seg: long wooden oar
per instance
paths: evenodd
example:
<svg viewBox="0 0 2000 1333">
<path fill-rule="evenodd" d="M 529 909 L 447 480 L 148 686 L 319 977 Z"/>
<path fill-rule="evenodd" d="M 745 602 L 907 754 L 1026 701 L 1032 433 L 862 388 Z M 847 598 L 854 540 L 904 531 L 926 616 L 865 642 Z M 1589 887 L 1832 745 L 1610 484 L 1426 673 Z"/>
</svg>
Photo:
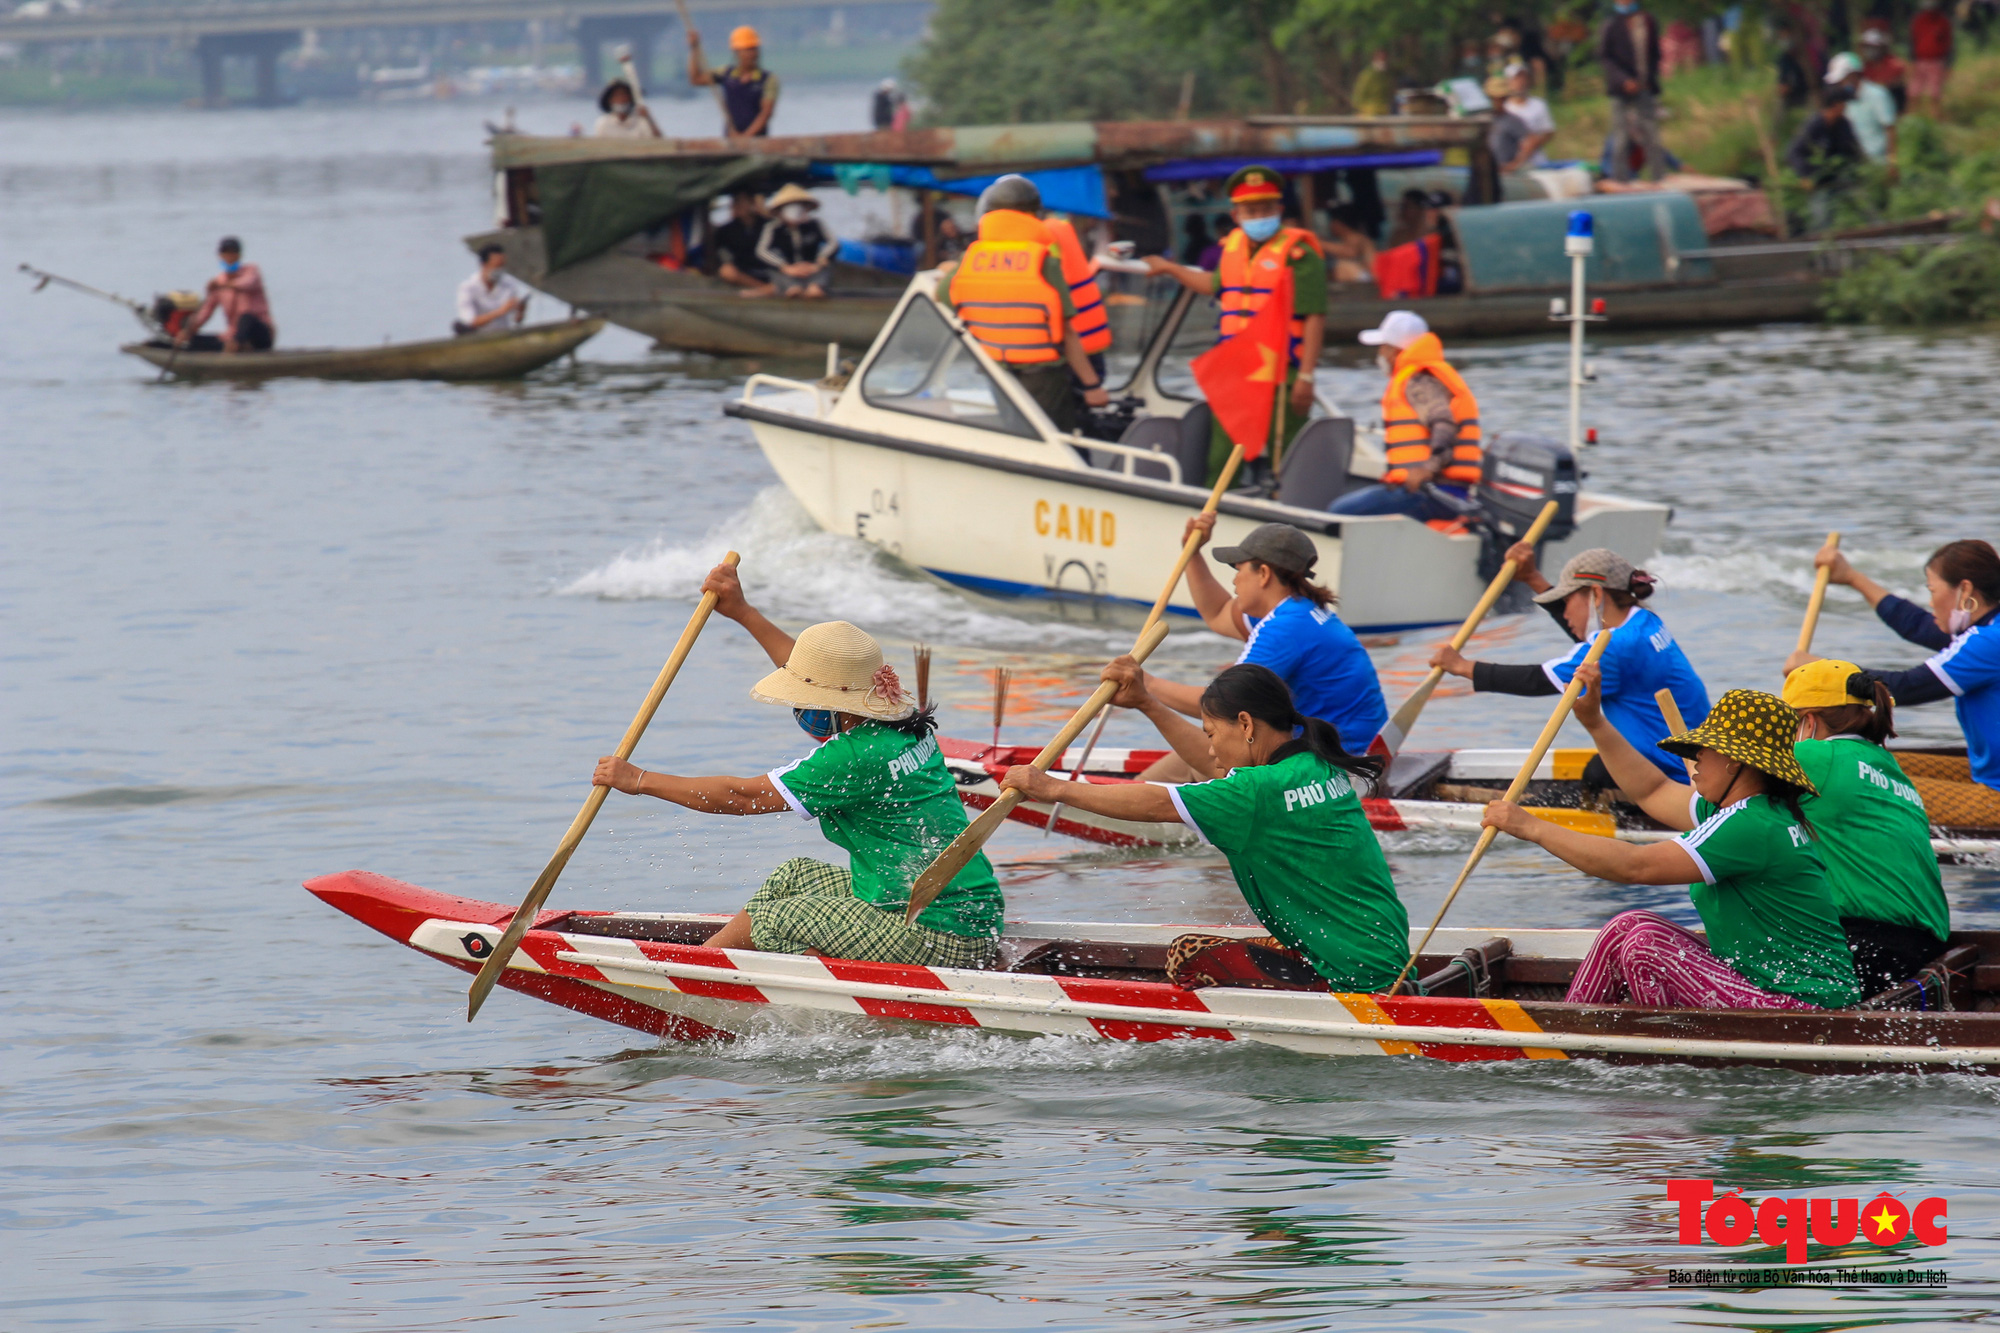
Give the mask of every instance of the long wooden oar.
<svg viewBox="0 0 2000 1333">
<path fill-rule="evenodd" d="M 563 837 L 555 853 L 522 902 L 502 938 L 482 966 L 469 990 L 468 1023 L 476 1016 L 607 797 L 611 788 L 594 785 L 582 808 Z M 615 751 L 619 759 L 629 759 L 715 607 L 718 598 L 713 592 L 704 594 L 674 648 Z M 725 555 L 723 563 L 735 568 L 741 557 L 732 550 Z"/>
<path fill-rule="evenodd" d="M 1655 692 L 1655 700 L 1669 729 L 1669 738 L 1678 737 L 1686 732 L 1687 728 L 1670 689 L 1664 687 Z M 1694 760 L 1683 758 L 1684 765 L 1691 780 L 1694 772 Z"/>
<path fill-rule="evenodd" d="M 1797 642 L 1796 651 L 1803 653 L 1810 651 L 1817 624 L 1830 582 L 1831 566 L 1822 566 L 1817 570 L 1814 583 Z M 1839 549 L 1840 533 L 1836 531 L 1828 534 L 1822 549 Z"/>
<path fill-rule="evenodd" d="M 1434 667 L 1421 684 L 1398 709 L 1381 732 L 1381 743 L 1391 758 L 1397 753 L 1445 673 L 1443 667 Z M 1461 651 L 1484 618 L 1513 581 L 1518 562 L 1506 560 L 1449 644 L 1454 651 Z M 1544 507 L 1522 539 L 1531 545 L 1539 541 L 1557 512 L 1559 503 L 1551 499 Z"/>
<path fill-rule="evenodd" d="M 1020 791 L 1008 789 L 918 876 L 912 887 L 906 919 L 912 922 L 966 865 L 1021 800 Z M 1167 605 L 1203 538 L 1199 530 L 1189 533 L 1170 574 L 1129 655 L 1142 664 L 1167 633 L 1162 620 Z M 1031 764 L 1044 773 L 1116 692 L 1115 682 L 1104 681 Z M 1200 513 L 1214 514 L 1243 460 L 1244 447 L 1235 444 Z"/>
<path fill-rule="evenodd" d="M 1532 749 L 1502 799 L 1517 802 L 1548 751 L 1580 692 L 1581 682 L 1573 676 Z M 1497 835 L 1498 829 L 1489 827 L 1484 830 L 1433 921 L 1388 991 L 1396 993 L 1437 930 L 1457 894 L 1481 861 Z M 1596 663 L 1607 648 L 1612 630 L 1599 630 L 1584 660 L 1584 664 Z"/>
</svg>

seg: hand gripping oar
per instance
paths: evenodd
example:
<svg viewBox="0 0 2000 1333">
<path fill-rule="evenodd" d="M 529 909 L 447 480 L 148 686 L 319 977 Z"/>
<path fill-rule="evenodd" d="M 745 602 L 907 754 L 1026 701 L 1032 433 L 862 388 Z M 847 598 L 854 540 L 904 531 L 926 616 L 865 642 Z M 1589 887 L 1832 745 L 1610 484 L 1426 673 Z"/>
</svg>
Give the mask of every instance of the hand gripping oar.
<svg viewBox="0 0 2000 1333">
<path fill-rule="evenodd" d="M 1568 685 L 1521 768 L 1501 799 L 1517 801 L 1548 751 L 1581 690 L 1581 683 L 1574 675 Z M 1456 896 L 1494 841 L 1499 830 L 1489 827 L 1484 829 L 1435 918 L 1387 993 L 1396 994 L 1435 933 Z M 1584 660 L 1584 665 L 1597 662 L 1607 647 L 1612 630 L 1599 630 Z"/>
<path fill-rule="evenodd" d="M 913 921 L 969 861 L 1021 800 L 1021 792 L 1007 790 L 941 853 L 913 884 L 905 920 Z M 1199 530 L 1189 533 L 1167 581 L 1152 608 L 1130 655 L 1142 664 L 1167 633 L 1162 620 L 1167 605 L 1203 538 Z M 1115 682 L 1104 682 L 1032 763 L 1044 773 L 1116 692 Z M 1200 513 L 1214 514 L 1243 460 L 1244 448 L 1239 442 L 1232 449 Z"/>
<path fill-rule="evenodd" d="M 981 848 L 1024 796 L 1018 789 L 1007 789 L 922 872 L 913 885 L 905 920 L 913 922 Z M 1104 681 L 1030 764 L 1044 774 L 1119 689 L 1116 681 Z M 1156 623 L 1145 629 L 1129 655 L 1142 664 L 1169 632 L 1165 623 Z"/>
<path fill-rule="evenodd" d="M 1420 685 L 1399 708 L 1381 732 L 1381 741 L 1391 758 L 1397 753 L 1445 673 L 1443 667 L 1434 667 Z M 1449 644 L 1454 651 L 1461 651 L 1479 625 L 1513 580 L 1518 562 L 1506 560 Z M 1539 541 L 1558 510 L 1558 503 L 1552 500 L 1547 502 L 1522 539 L 1531 545 Z"/>
<path fill-rule="evenodd" d="M 1162 592 L 1151 609 L 1141 631 L 1141 638 L 1161 619 L 1172 593 L 1177 586 L 1200 543 L 1200 532 L 1189 533 L 1171 575 Z M 1237 444 L 1233 448 L 1201 511 L 1202 514 L 1214 514 L 1219 507 L 1220 500 L 1232 481 L 1243 460 L 1245 450 L 1241 444 Z M 1110 717 L 1108 709 L 1085 748 L 1083 759 L 1072 773 L 1076 773 L 1086 766 Z M 1048 836 L 1054 829 L 1058 817 L 1063 807 L 1061 802 L 1057 802 L 1052 808 L 1045 825 L 1044 836 Z M 923 901 L 926 906 L 949 879 L 949 875 L 939 883 Z M 950 873 L 954 876 L 969 857 L 969 853 Z M 916 906 L 908 915 L 912 921 L 922 907 Z M 913 887 L 912 904 L 916 903 L 916 893 Z M 1011 810 L 1016 802 L 1008 804 L 1007 809 Z M 979 842 L 986 840 L 984 835 Z M 1048 765 L 1043 765 L 1044 772 Z"/>
<path fill-rule="evenodd" d="M 1831 566 L 1822 566 L 1816 572 L 1815 580 L 1798 638 L 1796 651 L 1802 653 L 1810 651 L 1816 628 L 1831 577 Z M 1840 532 L 1829 532 L 1822 549 L 1838 549 L 1840 541 Z"/>
<path fill-rule="evenodd" d="M 582 808 L 563 837 L 555 853 L 522 902 L 502 938 L 483 964 L 469 989 L 468 1022 L 475 1018 L 607 797 L 611 788 L 594 785 Z M 620 759 L 628 759 L 647 728 L 718 601 L 715 593 L 704 594 L 615 752 Z M 735 568 L 741 557 L 732 550 L 725 555 L 723 563 Z"/>
</svg>

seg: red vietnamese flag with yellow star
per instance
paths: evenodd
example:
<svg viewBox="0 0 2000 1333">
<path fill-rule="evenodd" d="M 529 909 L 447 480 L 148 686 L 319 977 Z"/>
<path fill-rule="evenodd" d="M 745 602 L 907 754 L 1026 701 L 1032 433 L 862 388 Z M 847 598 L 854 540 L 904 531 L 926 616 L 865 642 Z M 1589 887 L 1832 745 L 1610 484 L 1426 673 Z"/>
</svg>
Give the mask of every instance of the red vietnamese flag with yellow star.
<svg viewBox="0 0 2000 1333">
<path fill-rule="evenodd" d="M 1243 446 L 1246 460 L 1261 457 L 1271 436 L 1274 404 L 1284 385 L 1290 359 L 1293 282 L 1290 265 L 1279 262 L 1270 297 L 1242 330 L 1192 361 L 1191 371 L 1228 439 Z"/>
</svg>

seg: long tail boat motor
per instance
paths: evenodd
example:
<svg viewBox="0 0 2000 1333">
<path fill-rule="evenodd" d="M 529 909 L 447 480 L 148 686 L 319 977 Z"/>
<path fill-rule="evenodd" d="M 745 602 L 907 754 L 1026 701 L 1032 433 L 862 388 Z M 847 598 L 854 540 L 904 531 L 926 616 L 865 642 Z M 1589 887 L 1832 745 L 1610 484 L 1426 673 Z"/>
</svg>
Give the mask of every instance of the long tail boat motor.
<svg viewBox="0 0 2000 1333">
<path fill-rule="evenodd" d="M 1549 499 L 1557 500 L 1558 510 L 1545 535 L 1544 543 L 1566 540 L 1575 530 L 1575 505 L 1581 480 L 1573 451 L 1559 440 L 1538 434 L 1510 432 L 1496 435 L 1485 446 L 1478 500 L 1485 519 L 1482 528 L 1484 538 L 1478 576 L 1490 579 L 1504 561 L 1506 549 L 1526 532 Z"/>
</svg>

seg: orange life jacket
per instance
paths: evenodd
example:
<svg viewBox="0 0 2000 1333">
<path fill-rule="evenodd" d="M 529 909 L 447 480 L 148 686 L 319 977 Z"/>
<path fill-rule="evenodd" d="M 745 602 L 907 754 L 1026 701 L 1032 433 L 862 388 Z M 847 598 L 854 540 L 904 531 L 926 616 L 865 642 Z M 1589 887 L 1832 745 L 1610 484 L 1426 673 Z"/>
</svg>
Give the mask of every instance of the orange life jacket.
<svg viewBox="0 0 2000 1333">
<path fill-rule="evenodd" d="M 1382 480 L 1387 484 L 1398 484 L 1406 479 L 1409 467 L 1426 463 L 1431 459 L 1430 432 L 1406 396 L 1408 382 L 1421 371 L 1434 375 L 1449 391 L 1451 412 L 1458 430 L 1447 465 L 1437 479 L 1467 486 L 1478 484 L 1481 474 L 1482 446 L 1477 401 L 1460 374 L 1443 359 L 1442 345 L 1436 334 L 1424 333 L 1399 352 L 1382 403 L 1387 469 Z"/>
<path fill-rule="evenodd" d="M 1374 272 L 1381 300 L 1397 300 L 1436 296 L 1441 273 L 1441 244 L 1434 234 L 1378 253 L 1375 259 Z"/>
<path fill-rule="evenodd" d="M 980 218 L 978 239 L 968 246 L 949 286 L 952 304 L 972 337 L 996 360 L 1015 365 L 1054 363 L 1060 359 L 1064 325 L 1061 296 L 1043 277 L 1043 267 L 1051 245 L 1048 231 L 1039 219 L 1019 211 L 994 209 Z"/>
<path fill-rule="evenodd" d="M 1232 230 L 1223 243 L 1219 266 L 1221 313 L 1218 326 L 1218 341 L 1225 340 L 1246 328 L 1252 316 L 1268 302 L 1276 282 L 1278 268 L 1286 264 L 1305 247 L 1322 254 L 1318 240 L 1312 233 L 1297 228 L 1283 227 L 1252 254 L 1248 236 L 1240 226 Z M 1290 322 L 1290 367 L 1297 368 L 1299 349 L 1303 338 L 1304 318 L 1294 314 Z"/>
<path fill-rule="evenodd" d="M 1059 248 L 1063 272 L 1075 313 L 1072 323 L 1085 353 L 1094 355 L 1108 349 L 1113 340 L 1103 295 L 1095 279 L 1096 268 L 1086 255 L 1074 226 L 1066 219 L 1046 221 L 1044 225 L 1050 238 Z"/>
</svg>

